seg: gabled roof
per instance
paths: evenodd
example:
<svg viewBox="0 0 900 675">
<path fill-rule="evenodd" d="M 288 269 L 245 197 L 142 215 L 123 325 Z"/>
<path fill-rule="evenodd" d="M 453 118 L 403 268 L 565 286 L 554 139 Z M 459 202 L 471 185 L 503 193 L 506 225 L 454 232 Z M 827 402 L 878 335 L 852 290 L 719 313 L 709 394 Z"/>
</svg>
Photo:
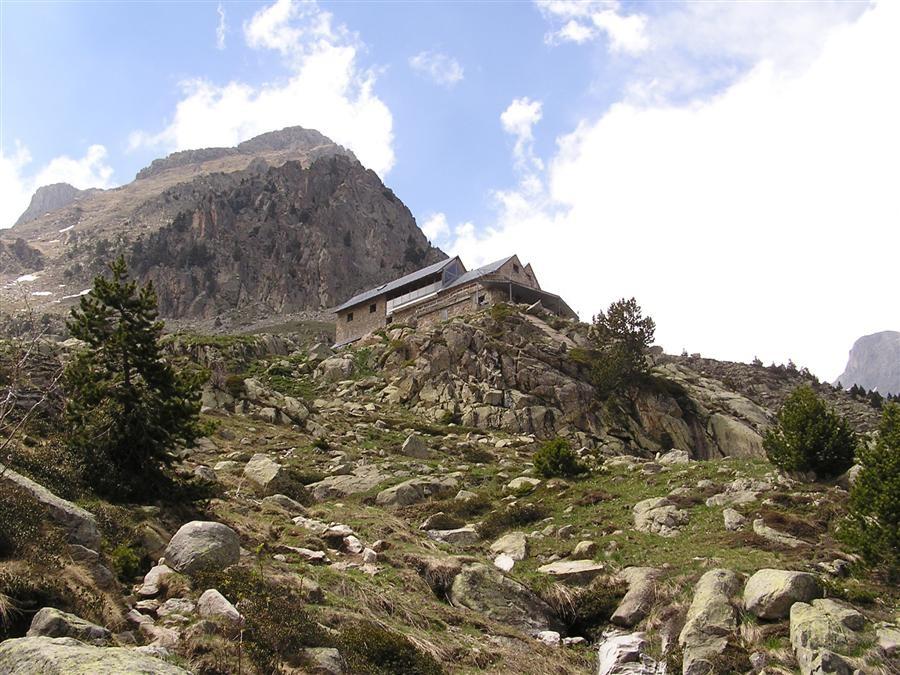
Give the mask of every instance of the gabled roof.
<svg viewBox="0 0 900 675">
<path fill-rule="evenodd" d="M 386 293 L 404 286 L 419 279 L 424 278 L 441 271 L 455 260 L 459 261 L 459 257 L 454 257 L 443 260 L 404 276 L 358 294 L 332 310 L 334 312 L 339 312 L 350 308 Z"/>
<path fill-rule="evenodd" d="M 488 274 L 491 274 L 497 271 L 510 260 L 516 256 L 512 255 L 467 272 L 461 275 L 445 288 L 451 288 L 468 283 Z"/>
</svg>

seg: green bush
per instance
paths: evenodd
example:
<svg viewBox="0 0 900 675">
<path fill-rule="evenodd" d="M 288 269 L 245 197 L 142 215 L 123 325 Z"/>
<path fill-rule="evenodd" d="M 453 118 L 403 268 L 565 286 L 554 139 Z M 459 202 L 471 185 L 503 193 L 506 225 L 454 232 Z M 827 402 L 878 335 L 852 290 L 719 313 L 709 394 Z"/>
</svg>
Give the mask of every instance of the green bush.
<svg viewBox="0 0 900 675">
<path fill-rule="evenodd" d="M 809 386 L 802 385 L 792 392 L 777 415 L 777 424 L 766 432 L 764 439 L 764 449 L 770 461 L 777 466 L 788 471 L 814 472 L 821 477 L 831 477 L 841 474 L 852 465 L 857 442 L 856 435 L 845 420 L 825 404 Z"/>
<path fill-rule="evenodd" d="M 131 583 L 142 573 L 143 569 L 141 558 L 134 550 L 133 548 L 125 544 L 119 544 L 110 553 L 110 559 L 113 569 L 120 581 L 127 583 Z"/>
<path fill-rule="evenodd" d="M 634 298 L 618 300 L 611 304 L 606 312 L 601 312 L 594 317 L 590 334 L 593 350 L 583 353 L 588 356 L 591 367 L 591 377 L 599 395 L 605 398 L 638 381 L 649 373 L 649 367 L 645 354 L 654 339 L 655 323 L 651 317 L 642 317 L 642 310 Z"/>
<path fill-rule="evenodd" d="M 504 509 L 492 512 L 480 523 L 475 527 L 481 539 L 493 539 L 508 530 L 536 522 L 546 517 L 550 511 L 544 505 L 536 504 L 525 504 L 515 503 Z"/>
<path fill-rule="evenodd" d="M 388 630 L 372 621 L 359 621 L 343 628 L 339 641 L 342 652 L 352 672 L 373 675 L 394 675 L 400 673 L 407 675 L 438 675 L 444 671 L 434 657 L 422 651 L 405 636 Z"/>
<path fill-rule="evenodd" d="M 227 393 L 235 399 L 239 399 L 245 393 L 244 377 L 241 375 L 232 374 L 227 376 L 224 383 L 224 388 Z"/>
<path fill-rule="evenodd" d="M 877 442 L 870 447 L 861 447 L 859 451 L 860 473 L 851 489 L 848 520 L 842 531 L 843 538 L 860 553 L 868 563 L 885 566 L 890 579 L 900 578 L 900 403 L 888 403 L 884 405 Z"/>
<path fill-rule="evenodd" d="M 565 439 L 558 438 L 545 442 L 535 454 L 533 458 L 534 467 L 539 474 L 545 477 L 571 477 L 587 472 L 587 467 L 580 462 Z"/>
</svg>

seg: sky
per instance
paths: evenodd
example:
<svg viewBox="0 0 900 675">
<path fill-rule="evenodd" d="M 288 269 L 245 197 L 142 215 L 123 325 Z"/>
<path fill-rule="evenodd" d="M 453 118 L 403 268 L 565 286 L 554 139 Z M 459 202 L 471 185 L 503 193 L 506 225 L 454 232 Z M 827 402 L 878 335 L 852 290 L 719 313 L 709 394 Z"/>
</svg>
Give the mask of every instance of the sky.
<svg viewBox="0 0 900 675">
<path fill-rule="evenodd" d="M 316 128 L 350 149 L 405 201 L 432 242 L 472 267 L 514 253 L 533 265 L 543 287 L 564 296 L 585 321 L 621 297 L 634 297 L 657 323 L 656 339 L 668 352 L 697 352 L 715 358 L 785 363 L 789 359 L 829 381 L 837 377 L 856 338 L 880 330 L 900 330 L 896 277 L 900 263 L 900 96 L 895 68 L 900 58 L 900 3 L 896 2 L 490 2 L 14 2 L 0 0 L 0 228 L 14 223 L 37 186 L 65 180 L 80 188 L 123 185 L 154 158 L 180 149 L 231 145 L 263 132 L 294 125 Z"/>
</svg>

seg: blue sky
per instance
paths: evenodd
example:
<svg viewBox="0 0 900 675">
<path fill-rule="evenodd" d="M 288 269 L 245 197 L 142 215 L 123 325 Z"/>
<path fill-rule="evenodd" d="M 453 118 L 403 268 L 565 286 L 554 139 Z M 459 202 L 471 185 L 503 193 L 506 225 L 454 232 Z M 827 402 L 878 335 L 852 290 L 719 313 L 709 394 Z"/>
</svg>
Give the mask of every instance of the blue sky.
<svg viewBox="0 0 900 675">
<path fill-rule="evenodd" d="M 838 374 L 852 341 L 864 333 L 900 328 L 900 306 L 891 290 L 834 270 L 867 269 L 894 276 L 900 243 L 897 199 L 900 107 L 893 64 L 900 62 L 898 2 L 571 2 L 567 0 L 480 3 L 342 2 L 16 3 L 0 2 L 0 192 L 0 227 L 12 223 L 37 185 L 64 179 L 80 187 L 120 185 L 153 159 L 177 149 L 233 144 L 258 133 L 293 124 L 316 128 L 349 147 L 401 197 L 436 244 L 473 265 L 514 252 L 533 263 L 544 286 L 563 294 L 585 319 L 618 297 L 634 295 L 656 320 L 662 346 L 739 360 L 795 361 L 830 379 Z"/>
</svg>

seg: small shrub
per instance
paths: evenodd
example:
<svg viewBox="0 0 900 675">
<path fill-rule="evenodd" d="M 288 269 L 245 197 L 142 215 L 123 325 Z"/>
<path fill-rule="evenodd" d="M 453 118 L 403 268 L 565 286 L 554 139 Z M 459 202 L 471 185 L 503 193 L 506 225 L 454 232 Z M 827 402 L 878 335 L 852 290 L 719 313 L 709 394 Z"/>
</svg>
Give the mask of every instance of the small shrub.
<svg viewBox="0 0 900 675">
<path fill-rule="evenodd" d="M 0 559 L 16 557 L 41 563 L 55 565 L 59 563 L 59 553 L 65 550 L 65 539 L 61 531 L 51 524 L 45 508 L 41 505 L 25 490 L 17 486 L 7 483 L 0 494 Z"/>
<path fill-rule="evenodd" d="M 240 375 L 231 374 L 227 376 L 224 382 L 224 388 L 227 393 L 234 398 L 237 399 L 241 398 L 245 392 L 244 378 Z"/>
<path fill-rule="evenodd" d="M 490 308 L 490 317 L 496 322 L 501 322 L 512 316 L 517 314 L 518 312 L 517 308 L 509 304 L 503 302 L 494 304 Z"/>
<path fill-rule="evenodd" d="M 473 463 L 480 463 L 487 464 L 495 461 L 495 455 L 487 449 L 479 446 L 473 447 L 465 446 L 462 450 L 462 456 L 465 461 Z"/>
<path fill-rule="evenodd" d="M 829 477 L 841 474 L 852 465 L 857 441 L 856 435 L 845 420 L 826 405 L 809 386 L 803 385 L 793 391 L 778 414 L 776 426 L 766 432 L 764 439 L 764 446 L 767 456 L 772 463 L 787 471 L 814 472 L 819 475 Z"/>
<path fill-rule="evenodd" d="M 515 503 L 504 509 L 492 512 L 480 523 L 475 527 L 481 539 L 493 539 L 508 530 L 530 524 L 539 521 L 548 515 L 548 509 L 544 505 Z"/>
<path fill-rule="evenodd" d="M 124 544 L 120 544 L 113 549 L 110 554 L 110 559 L 113 569 L 120 581 L 127 583 L 133 582 L 135 578 L 139 576 L 143 570 L 141 557 L 136 553 L 132 547 Z"/>
<path fill-rule="evenodd" d="M 345 627 L 341 632 L 340 644 L 351 671 L 376 675 L 393 675 L 400 673 L 407 675 L 438 675 L 444 671 L 434 657 L 422 651 L 403 635 L 389 631 L 373 621 L 361 621 Z"/>
<path fill-rule="evenodd" d="M 565 439 L 558 438 L 547 442 L 535 453 L 533 460 L 534 467 L 539 474 L 545 477 L 572 477 L 586 472 L 587 468 L 580 462 Z"/>
<path fill-rule="evenodd" d="M 314 447 L 320 450 L 326 451 L 330 449 L 330 443 L 326 438 L 322 437 L 318 437 L 314 440 L 313 445 Z"/>
</svg>

